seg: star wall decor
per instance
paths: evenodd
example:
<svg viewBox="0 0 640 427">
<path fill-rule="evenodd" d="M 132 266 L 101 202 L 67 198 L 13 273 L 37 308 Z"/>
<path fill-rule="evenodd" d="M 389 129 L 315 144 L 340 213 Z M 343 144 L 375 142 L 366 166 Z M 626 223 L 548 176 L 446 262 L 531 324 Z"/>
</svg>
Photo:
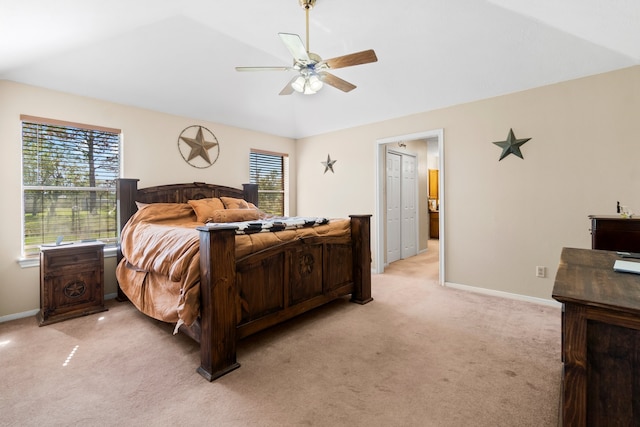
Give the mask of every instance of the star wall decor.
<svg viewBox="0 0 640 427">
<path fill-rule="evenodd" d="M 326 161 L 321 162 L 325 167 L 324 173 L 327 174 L 325 173 L 329 170 L 331 170 L 332 173 L 335 173 L 333 167 L 333 165 L 338 161 L 336 160 L 331 160 L 329 153 Z"/>
<path fill-rule="evenodd" d="M 493 144 L 500 146 L 503 150 L 499 159 L 500 161 L 510 154 L 513 154 L 523 159 L 523 156 L 520 147 L 532 138 L 517 139 L 514 134 L 512 129 L 510 129 L 507 139 L 504 141 L 493 142 Z"/>
<path fill-rule="evenodd" d="M 178 139 L 178 147 L 182 157 L 190 165 L 197 168 L 206 168 L 211 166 L 217 161 L 219 154 L 219 143 L 213 133 L 208 129 L 202 126 L 194 125 L 186 128 L 182 131 Z M 211 155 L 210 151 L 214 151 L 215 157 Z M 207 135 L 205 138 L 205 132 Z"/>
</svg>

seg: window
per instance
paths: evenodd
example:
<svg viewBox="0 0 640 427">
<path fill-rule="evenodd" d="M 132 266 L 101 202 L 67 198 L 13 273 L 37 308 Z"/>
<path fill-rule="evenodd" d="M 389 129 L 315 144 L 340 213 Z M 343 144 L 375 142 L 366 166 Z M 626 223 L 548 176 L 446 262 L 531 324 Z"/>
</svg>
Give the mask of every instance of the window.
<svg viewBox="0 0 640 427">
<path fill-rule="evenodd" d="M 64 242 L 73 242 L 98 239 L 108 244 L 116 242 L 117 234 L 115 179 L 119 176 L 120 164 L 120 130 L 65 122 L 22 115 L 23 225 L 23 256 L 38 254 L 40 244 L 53 244 L 62 235 Z"/>
<path fill-rule="evenodd" d="M 258 184 L 258 196 L 259 200 L 258 204 L 261 210 L 267 213 L 277 215 L 284 216 L 288 215 L 288 154 L 283 154 L 257 150 L 252 149 L 250 153 L 250 182 L 253 184 Z"/>
</svg>

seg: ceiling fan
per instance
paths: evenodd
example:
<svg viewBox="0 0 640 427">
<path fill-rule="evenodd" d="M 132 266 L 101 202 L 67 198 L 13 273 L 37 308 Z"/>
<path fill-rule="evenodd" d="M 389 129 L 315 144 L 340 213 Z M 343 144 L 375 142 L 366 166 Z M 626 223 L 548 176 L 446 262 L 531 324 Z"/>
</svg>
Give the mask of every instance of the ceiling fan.
<svg viewBox="0 0 640 427">
<path fill-rule="evenodd" d="M 300 5 L 305 9 L 306 19 L 306 48 L 298 34 L 278 33 L 281 39 L 292 55 L 294 60 L 293 66 L 238 67 L 236 67 L 236 71 L 289 71 L 294 70 L 299 73 L 281 90 L 280 95 L 291 95 L 294 91 L 305 94 L 313 94 L 319 91 L 325 83 L 345 92 L 353 90 L 356 86 L 328 72 L 330 70 L 369 63 L 378 61 L 375 52 L 371 49 L 326 60 L 322 60 L 320 56 L 309 51 L 309 11 L 315 4 L 317 0 L 299 0 Z"/>
</svg>

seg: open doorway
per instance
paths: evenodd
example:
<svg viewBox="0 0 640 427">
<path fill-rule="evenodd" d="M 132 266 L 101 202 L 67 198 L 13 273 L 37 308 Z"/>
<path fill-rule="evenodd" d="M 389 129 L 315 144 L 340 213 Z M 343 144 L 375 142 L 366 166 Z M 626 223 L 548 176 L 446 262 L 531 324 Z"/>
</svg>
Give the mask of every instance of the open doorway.
<svg viewBox="0 0 640 427">
<path fill-rule="evenodd" d="M 444 231 L 445 210 L 444 189 L 444 135 L 443 128 L 411 134 L 395 136 L 377 140 L 375 145 L 377 166 L 376 171 L 376 213 L 377 218 L 376 239 L 374 243 L 376 250 L 376 273 L 382 273 L 387 265 L 387 238 L 388 234 L 386 216 L 387 218 L 387 187 L 388 183 L 387 154 L 390 148 L 395 151 L 408 147 L 414 147 L 414 151 L 419 151 L 424 154 L 418 156 L 419 167 L 425 174 L 427 169 L 435 169 L 439 170 L 438 189 L 438 221 L 437 240 L 428 238 L 428 245 L 437 245 L 436 249 L 439 253 L 439 284 L 445 284 L 445 241 L 446 237 Z M 429 204 L 427 190 L 419 190 L 416 197 L 425 201 L 425 203 L 417 203 L 417 217 L 426 216 Z M 420 239 L 420 234 L 429 236 L 428 227 L 428 221 L 418 220 L 416 230 L 416 239 Z M 429 162 L 425 153 L 429 153 Z"/>
</svg>

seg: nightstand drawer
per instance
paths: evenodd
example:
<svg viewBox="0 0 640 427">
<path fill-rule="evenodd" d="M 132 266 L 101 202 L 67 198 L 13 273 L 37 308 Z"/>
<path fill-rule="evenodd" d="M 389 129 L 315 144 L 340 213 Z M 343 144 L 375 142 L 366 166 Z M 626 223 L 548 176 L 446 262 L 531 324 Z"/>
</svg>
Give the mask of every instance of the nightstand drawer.
<svg viewBox="0 0 640 427">
<path fill-rule="evenodd" d="M 92 266 L 99 262 L 102 257 L 102 251 L 95 249 L 77 251 L 73 246 L 68 246 L 63 249 L 45 249 L 48 253 L 46 259 L 47 266 L 49 271 L 60 269 L 64 269 L 75 268 L 90 265 Z"/>
</svg>

